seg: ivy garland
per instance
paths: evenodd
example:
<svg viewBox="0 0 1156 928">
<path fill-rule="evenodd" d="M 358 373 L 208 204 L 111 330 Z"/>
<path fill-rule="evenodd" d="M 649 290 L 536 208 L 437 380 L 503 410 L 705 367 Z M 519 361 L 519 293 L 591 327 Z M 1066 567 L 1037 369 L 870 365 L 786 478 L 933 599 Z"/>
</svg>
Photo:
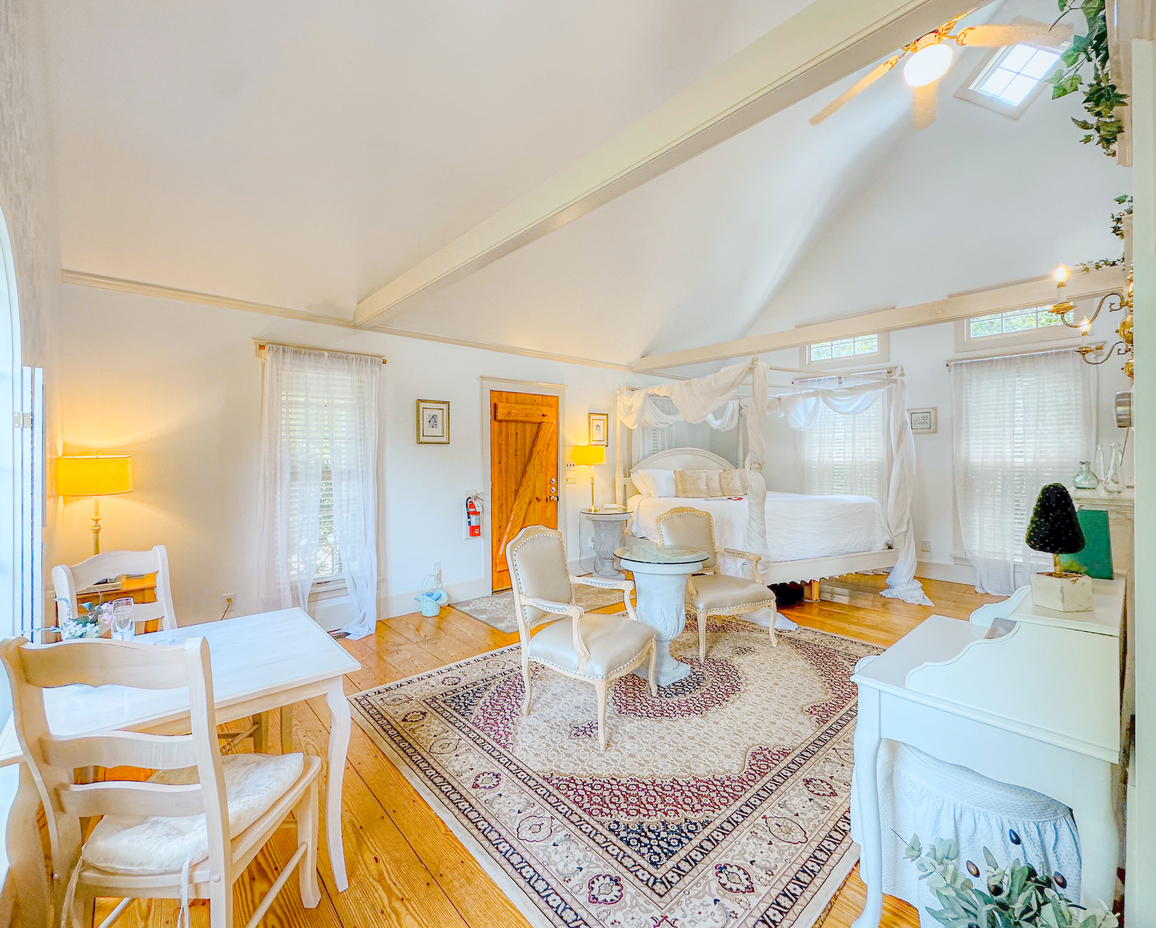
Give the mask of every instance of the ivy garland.
<svg viewBox="0 0 1156 928">
<path fill-rule="evenodd" d="M 1115 157 L 1117 139 L 1123 131 L 1123 124 L 1116 112 L 1117 108 L 1126 105 L 1126 95 L 1122 94 L 1111 80 L 1105 7 L 1105 0 L 1058 0 L 1059 15 L 1056 22 L 1073 12 L 1080 11 L 1085 17 L 1087 34 L 1074 36 L 1072 46 L 1062 54 L 1063 67 L 1059 68 L 1047 80 L 1053 85 L 1052 98 L 1058 98 L 1080 90 L 1084 90 L 1084 107 L 1091 119 L 1072 119 L 1073 123 L 1087 133 L 1080 141 L 1086 144 L 1094 141 L 1108 156 Z M 1085 82 L 1081 75 L 1084 65 L 1091 65 L 1091 79 Z"/>
</svg>

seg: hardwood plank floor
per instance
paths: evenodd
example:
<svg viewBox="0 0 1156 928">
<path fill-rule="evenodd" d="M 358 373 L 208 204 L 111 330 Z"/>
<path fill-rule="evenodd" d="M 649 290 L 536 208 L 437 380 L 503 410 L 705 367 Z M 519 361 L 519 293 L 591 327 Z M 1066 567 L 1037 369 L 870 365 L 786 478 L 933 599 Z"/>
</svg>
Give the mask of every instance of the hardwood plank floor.
<svg viewBox="0 0 1156 928">
<path fill-rule="evenodd" d="M 336 894 L 323 841 L 320 856 L 322 902 L 315 910 L 303 910 L 294 876 L 268 911 L 263 925 L 295 928 L 397 926 L 409 928 L 529 928 L 528 924 L 459 841 L 359 727 L 354 724 L 345 774 L 343 816 L 350 890 Z M 353 693 L 428 670 L 518 641 L 516 634 L 505 634 L 449 606 L 436 619 L 413 614 L 380 621 L 376 636 L 344 644 L 364 667 L 346 678 L 346 692 Z M 879 596 L 884 577 L 858 575 L 823 584 L 823 601 L 784 607 L 783 613 L 802 625 L 886 647 L 933 613 L 964 619 L 978 606 L 997 598 L 978 595 L 969 586 L 924 580 L 924 586 L 935 607 L 914 606 Z M 292 830 L 282 830 L 238 882 L 235 894 L 235 924 L 242 927 L 294 847 Z M 329 719 L 323 700 L 296 706 L 293 729 L 295 748 L 324 757 Z M 177 903 L 167 901 L 135 902 L 118 922 L 118 928 L 169 928 L 176 925 Z M 862 909 L 865 890 L 856 870 L 833 902 L 822 928 L 847 928 Z M 888 897 L 883 917 L 884 928 L 916 928 L 919 920 L 913 907 Z M 207 905 L 193 906 L 193 925 L 205 928 L 209 925 Z M 111 903 L 102 903 L 97 910 L 97 924 L 111 910 Z M 270 742 L 279 744 L 279 731 L 274 730 Z"/>
</svg>

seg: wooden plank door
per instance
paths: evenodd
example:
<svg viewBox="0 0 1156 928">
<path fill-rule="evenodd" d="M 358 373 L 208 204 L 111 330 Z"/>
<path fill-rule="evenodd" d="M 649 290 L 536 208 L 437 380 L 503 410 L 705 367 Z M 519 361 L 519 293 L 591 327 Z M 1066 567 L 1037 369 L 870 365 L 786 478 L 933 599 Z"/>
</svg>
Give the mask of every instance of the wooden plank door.
<svg viewBox="0 0 1156 928">
<path fill-rule="evenodd" d="M 555 396 L 498 391 L 491 391 L 489 398 L 490 424 L 492 587 L 495 592 L 511 588 L 504 554 L 505 545 L 526 525 L 544 525 L 551 528 L 558 528 L 558 469 L 559 398 Z"/>
</svg>

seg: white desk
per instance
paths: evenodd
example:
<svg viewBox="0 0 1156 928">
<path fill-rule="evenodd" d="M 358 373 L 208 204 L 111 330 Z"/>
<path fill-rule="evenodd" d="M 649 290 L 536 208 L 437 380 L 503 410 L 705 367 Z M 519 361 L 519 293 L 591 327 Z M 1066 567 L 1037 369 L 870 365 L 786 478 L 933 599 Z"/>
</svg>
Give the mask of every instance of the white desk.
<svg viewBox="0 0 1156 928">
<path fill-rule="evenodd" d="M 997 620 L 990 629 L 934 614 L 880 656 L 862 660 L 851 680 L 858 685 L 858 714 L 854 742 L 856 778 L 863 831 L 862 875 L 867 887 L 867 904 L 852 928 L 878 928 L 882 911 L 882 856 L 877 769 L 881 738 L 897 740 L 949 763 L 964 766 L 992 779 L 1036 790 L 1071 807 L 1080 833 L 1082 899 L 1099 899 L 1111 904 L 1115 889 L 1119 839 L 1113 796 L 1120 758 L 1120 632 L 1124 603 L 1124 581 L 1096 580 L 1093 614 L 1060 614 L 1032 607 L 1029 597 L 1007 620 Z M 919 835 L 926 842 L 943 836 Z"/>
<path fill-rule="evenodd" d="M 342 685 L 343 675 L 360 669 L 360 663 L 301 610 L 295 608 L 137 636 L 136 641 L 172 645 L 200 635 L 209 643 L 217 721 L 224 723 L 324 695 L 331 715 L 326 796 L 327 842 L 337 891 L 348 888 L 341 828 L 342 785 L 352 718 Z M 109 728 L 168 733 L 187 731 L 187 690 L 144 691 L 120 687 L 73 686 L 44 692 L 48 722 L 54 734 L 67 736 Z M 22 765 L 20 787 L 9 817 L 7 844 L 24 924 L 44 925 L 48 895 L 36 818 L 41 799 L 26 767 Z M 0 737 L 0 766 L 21 760 L 11 720 Z"/>
</svg>

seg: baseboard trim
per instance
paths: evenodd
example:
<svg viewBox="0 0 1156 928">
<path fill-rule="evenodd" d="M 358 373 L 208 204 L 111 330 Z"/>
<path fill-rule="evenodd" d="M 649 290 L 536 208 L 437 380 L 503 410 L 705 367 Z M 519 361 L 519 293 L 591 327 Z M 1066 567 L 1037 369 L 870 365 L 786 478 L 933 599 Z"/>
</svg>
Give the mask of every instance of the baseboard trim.
<svg viewBox="0 0 1156 928">
<path fill-rule="evenodd" d="M 963 584 L 974 587 L 976 580 L 974 568 L 969 564 L 964 565 L 934 561 L 919 561 L 917 565 L 917 576 L 921 578 Z"/>
</svg>

